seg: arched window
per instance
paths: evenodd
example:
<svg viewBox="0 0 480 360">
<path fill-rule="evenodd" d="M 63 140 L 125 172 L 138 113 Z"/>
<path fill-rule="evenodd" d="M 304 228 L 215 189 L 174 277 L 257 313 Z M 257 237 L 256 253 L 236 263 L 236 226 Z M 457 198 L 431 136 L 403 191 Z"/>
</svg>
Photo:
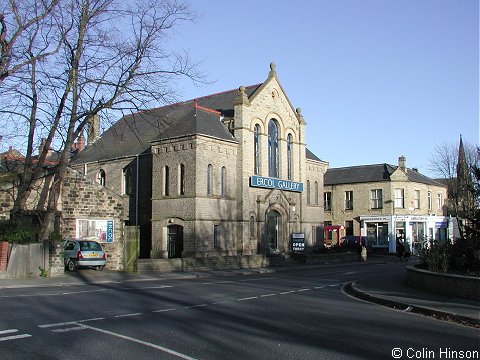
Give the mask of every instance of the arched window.
<svg viewBox="0 0 480 360">
<path fill-rule="evenodd" d="M 254 174 L 259 176 L 260 172 L 260 150 L 259 143 L 260 127 L 257 123 L 255 126 L 254 135 Z"/>
<path fill-rule="evenodd" d="M 278 126 L 276 120 L 271 119 L 268 126 L 268 134 L 269 156 L 269 176 L 279 178 L 279 142 Z"/>
<path fill-rule="evenodd" d="M 209 163 L 207 170 L 207 195 L 212 195 L 213 193 L 213 166 L 210 164 Z"/>
<path fill-rule="evenodd" d="M 123 195 L 131 195 L 132 191 L 132 171 L 130 166 L 128 166 L 123 169 Z"/>
<path fill-rule="evenodd" d="M 250 237 L 255 237 L 255 217 L 252 215 L 250 218 L 250 222 L 249 226 L 250 230 Z"/>
<path fill-rule="evenodd" d="M 287 141 L 287 152 L 288 180 L 292 180 L 292 168 L 293 164 L 292 162 L 293 140 L 292 134 L 288 134 Z"/>
<path fill-rule="evenodd" d="M 185 195 L 185 168 L 184 164 L 180 164 L 179 169 L 178 180 L 179 182 L 178 187 L 179 191 L 179 195 Z"/>
<path fill-rule="evenodd" d="M 318 191 L 319 190 L 318 187 L 318 183 L 319 182 L 315 181 L 314 186 L 314 204 L 317 205 L 319 204 Z"/>
<path fill-rule="evenodd" d="M 307 180 L 307 204 L 310 204 L 310 192 L 311 194 L 310 187 L 310 182 L 311 181 Z"/>
<path fill-rule="evenodd" d="M 100 169 L 97 175 L 97 183 L 103 186 L 105 186 L 106 180 L 106 175 L 104 170 L 102 169 Z"/>
<path fill-rule="evenodd" d="M 221 195 L 222 197 L 226 195 L 226 168 L 224 165 L 221 170 Z"/>
<path fill-rule="evenodd" d="M 170 167 L 166 166 L 164 168 L 164 196 L 169 196 L 170 179 L 169 168 Z"/>
</svg>

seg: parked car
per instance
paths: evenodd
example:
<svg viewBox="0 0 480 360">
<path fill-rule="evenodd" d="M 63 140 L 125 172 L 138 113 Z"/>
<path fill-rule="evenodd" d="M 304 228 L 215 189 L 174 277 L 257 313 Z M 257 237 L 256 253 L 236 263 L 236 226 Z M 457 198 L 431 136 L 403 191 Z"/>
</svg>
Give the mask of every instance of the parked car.
<svg viewBox="0 0 480 360">
<path fill-rule="evenodd" d="M 348 235 L 343 237 L 340 240 L 340 245 L 346 248 L 358 248 L 362 242 L 366 247 L 367 243 L 367 237 L 363 236 Z"/>
<path fill-rule="evenodd" d="M 106 263 L 106 255 L 100 243 L 91 240 L 71 239 L 67 239 L 64 244 L 64 261 L 65 269 L 69 271 L 74 271 L 82 266 L 95 267 L 96 270 L 103 270 Z"/>
</svg>

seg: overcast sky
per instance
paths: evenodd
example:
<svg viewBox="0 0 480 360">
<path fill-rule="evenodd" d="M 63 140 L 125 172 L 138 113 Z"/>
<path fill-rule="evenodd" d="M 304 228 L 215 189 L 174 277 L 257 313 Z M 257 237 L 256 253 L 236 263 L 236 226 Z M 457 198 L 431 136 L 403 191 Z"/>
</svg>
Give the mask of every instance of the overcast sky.
<svg viewBox="0 0 480 360">
<path fill-rule="evenodd" d="M 270 63 L 275 61 L 278 78 L 294 107 L 300 107 L 307 123 L 307 147 L 332 167 L 385 163 L 396 165 L 400 155 L 407 157 L 407 167 L 417 167 L 422 174 L 432 176 L 428 168 L 437 143 L 457 144 L 461 133 L 464 141 L 473 145 L 479 144 L 479 0 L 243 0 L 237 1 L 215 0 L 190 0 L 192 8 L 203 15 L 196 24 L 183 24 L 176 29 L 174 48 L 187 49 L 193 58 L 203 61 L 202 69 L 214 83 L 198 88 L 182 83 L 183 100 L 263 82 L 267 77 Z"/>
</svg>

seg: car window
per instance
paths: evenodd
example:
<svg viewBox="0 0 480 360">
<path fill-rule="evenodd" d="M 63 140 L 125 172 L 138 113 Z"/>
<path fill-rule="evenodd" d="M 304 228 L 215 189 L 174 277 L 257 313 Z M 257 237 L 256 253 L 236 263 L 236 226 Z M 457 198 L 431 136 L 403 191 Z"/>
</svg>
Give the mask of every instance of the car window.
<svg viewBox="0 0 480 360">
<path fill-rule="evenodd" d="M 80 242 L 80 249 L 83 251 L 100 251 L 102 250 L 101 245 L 95 242 L 83 241 L 84 242 Z"/>
<path fill-rule="evenodd" d="M 75 243 L 71 242 L 67 242 L 65 246 L 65 250 L 73 250 L 75 246 Z"/>
</svg>

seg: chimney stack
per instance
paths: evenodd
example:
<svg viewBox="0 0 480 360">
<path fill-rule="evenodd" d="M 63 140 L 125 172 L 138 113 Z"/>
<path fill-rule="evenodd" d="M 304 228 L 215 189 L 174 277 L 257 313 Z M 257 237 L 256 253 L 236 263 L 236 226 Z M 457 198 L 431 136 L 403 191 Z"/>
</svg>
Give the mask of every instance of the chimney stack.
<svg viewBox="0 0 480 360">
<path fill-rule="evenodd" d="M 398 166 L 402 171 L 406 173 L 407 172 L 406 163 L 406 158 L 402 155 L 401 155 L 398 160 Z"/>
<path fill-rule="evenodd" d="M 99 137 L 100 121 L 100 119 L 99 115 L 95 114 L 90 117 L 88 122 L 87 137 L 88 135 L 87 142 L 89 145 L 95 142 Z"/>
</svg>

